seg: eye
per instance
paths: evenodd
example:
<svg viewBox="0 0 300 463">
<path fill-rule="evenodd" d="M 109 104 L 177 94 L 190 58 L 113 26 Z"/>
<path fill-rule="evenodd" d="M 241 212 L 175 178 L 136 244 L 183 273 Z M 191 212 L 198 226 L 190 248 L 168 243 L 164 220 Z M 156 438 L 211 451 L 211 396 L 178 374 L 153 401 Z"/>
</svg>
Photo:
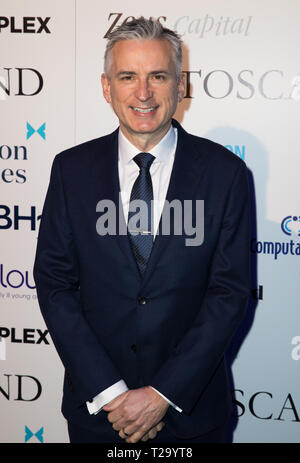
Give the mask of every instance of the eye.
<svg viewBox="0 0 300 463">
<path fill-rule="evenodd" d="M 165 80 L 166 76 L 163 74 L 155 74 L 154 76 L 154 80 L 161 81 Z"/>
<path fill-rule="evenodd" d="M 133 74 L 129 73 L 128 74 L 126 73 L 121 73 L 119 76 L 119 80 L 125 82 L 129 82 L 134 80 L 135 76 Z"/>
</svg>

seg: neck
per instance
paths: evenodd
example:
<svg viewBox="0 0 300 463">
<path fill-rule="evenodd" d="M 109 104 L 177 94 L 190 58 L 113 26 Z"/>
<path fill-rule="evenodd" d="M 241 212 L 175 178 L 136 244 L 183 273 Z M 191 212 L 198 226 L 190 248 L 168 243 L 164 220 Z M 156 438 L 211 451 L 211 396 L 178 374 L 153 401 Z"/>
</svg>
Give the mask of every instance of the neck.
<svg viewBox="0 0 300 463">
<path fill-rule="evenodd" d="M 169 130 L 171 125 L 171 120 L 168 125 L 162 129 L 159 133 L 136 133 L 129 130 L 123 126 L 120 125 L 120 128 L 124 136 L 139 150 L 143 152 L 149 151 L 155 146 L 159 143 Z"/>
</svg>

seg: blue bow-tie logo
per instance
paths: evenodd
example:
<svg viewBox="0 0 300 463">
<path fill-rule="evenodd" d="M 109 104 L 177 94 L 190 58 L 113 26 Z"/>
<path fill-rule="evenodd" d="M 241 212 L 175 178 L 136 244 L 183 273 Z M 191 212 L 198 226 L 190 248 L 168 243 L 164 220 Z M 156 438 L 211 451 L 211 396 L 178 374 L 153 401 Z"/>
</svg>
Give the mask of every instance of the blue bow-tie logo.
<svg viewBox="0 0 300 463">
<path fill-rule="evenodd" d="M 27 140 L 36 132 L 45 140 L 46 138 L 45 131 L 46 123 L 44 123 L 36 130 L 27 122 Z"/>
<path fill-rule="evenodd" d="M 25 442 L 26 442 L 32 438 L 34 435 L 42 444 L 43 442 L 43 436 L 44 428 L 42 427 L 35 433 L 33 433 L 26 425 L 25 428 Z"/>
</svg>

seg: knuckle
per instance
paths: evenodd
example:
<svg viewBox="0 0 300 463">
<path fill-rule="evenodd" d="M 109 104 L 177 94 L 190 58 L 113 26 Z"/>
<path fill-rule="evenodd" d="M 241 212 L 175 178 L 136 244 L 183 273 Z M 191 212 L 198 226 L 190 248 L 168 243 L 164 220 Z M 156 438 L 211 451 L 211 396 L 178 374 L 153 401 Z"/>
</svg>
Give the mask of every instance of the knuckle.
<svg viewBox="0 0 300 463">
<path fill-rule="evenodd" d="M 143 424 L 143 417 L 137 417 L 137 419 L 135 421 L 136 426 L 139 428 L 141 428 Z"/>
</svg>

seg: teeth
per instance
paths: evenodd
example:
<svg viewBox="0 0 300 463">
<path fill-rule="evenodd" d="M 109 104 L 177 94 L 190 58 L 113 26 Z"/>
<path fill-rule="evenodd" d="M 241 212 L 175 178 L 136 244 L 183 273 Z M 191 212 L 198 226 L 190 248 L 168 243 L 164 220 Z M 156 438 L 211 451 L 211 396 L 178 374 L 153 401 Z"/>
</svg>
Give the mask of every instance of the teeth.
<svg viewBox="0 0 300 463">
<path fill-rule="evenodd" d="M 136 111 L 143 113 L 147 113 L 154 110 L 154 108 L 153 107 L 144 109 L 135 107 L 133 109 Z"/>
</svg>

